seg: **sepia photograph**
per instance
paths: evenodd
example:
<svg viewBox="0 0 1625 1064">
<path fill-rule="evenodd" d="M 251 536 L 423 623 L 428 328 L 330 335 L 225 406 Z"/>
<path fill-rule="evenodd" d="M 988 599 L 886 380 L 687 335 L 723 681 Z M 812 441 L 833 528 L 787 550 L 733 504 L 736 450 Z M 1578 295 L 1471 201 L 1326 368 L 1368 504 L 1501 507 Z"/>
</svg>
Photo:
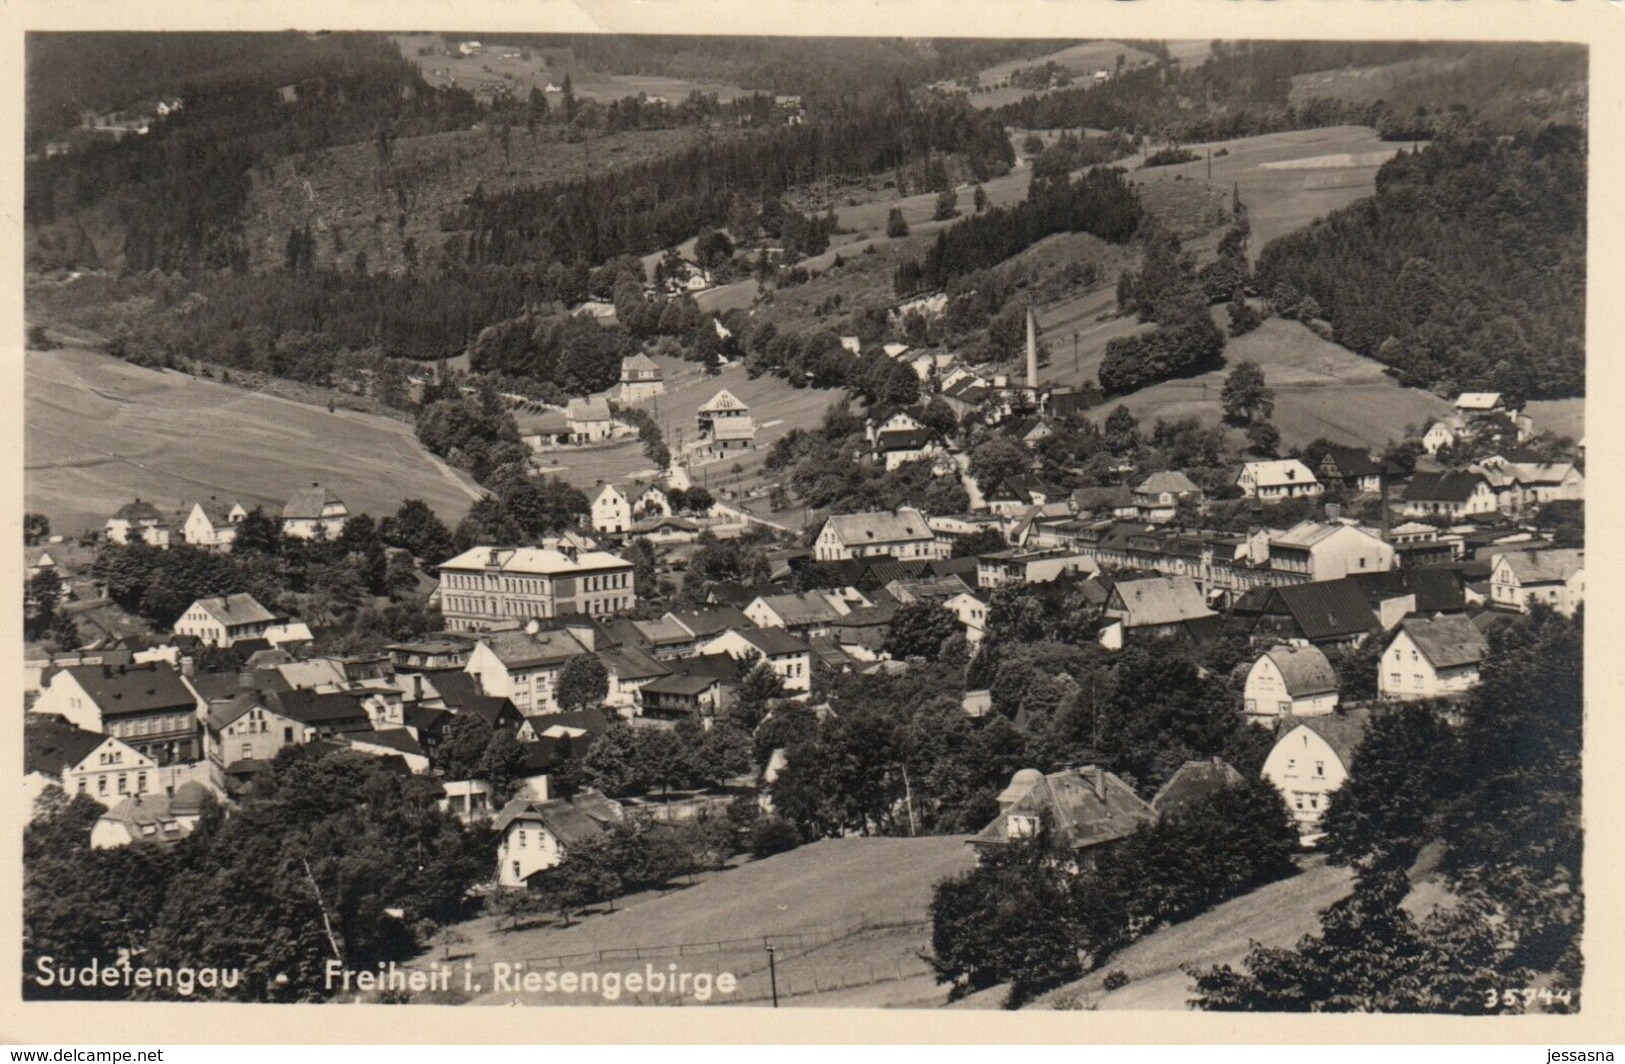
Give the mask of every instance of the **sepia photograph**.
<svg viewBox="0 0 1625 1064">
<path fill-rule="evenodd" d="M 461 31 L 29 31 L 22 108 L 22 622 L 20 1002 L 139 1002 L 168 1013 L 202 1003 L 1085 1012 L 1568 1016 L 1589 1010 L 1583 824 L 1589 45 L 1575 42 L 1006 36 L 758 36 L 524 32 L 476 23 Z"/>
</svg>

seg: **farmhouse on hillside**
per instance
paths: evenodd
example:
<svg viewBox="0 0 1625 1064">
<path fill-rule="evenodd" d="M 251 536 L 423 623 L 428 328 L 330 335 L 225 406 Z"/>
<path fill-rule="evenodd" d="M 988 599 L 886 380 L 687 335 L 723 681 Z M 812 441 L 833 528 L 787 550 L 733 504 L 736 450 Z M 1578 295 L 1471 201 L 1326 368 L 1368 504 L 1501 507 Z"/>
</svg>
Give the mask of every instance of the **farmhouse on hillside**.
<svg viewBox="0 0 1625 1064">
<path fill-rule="evenodd" d="M 282 516 L 284 534 L 295 538 L 308 539 L 318 538 L 335 539 L 340 535 L 349 516 L 348 508 L 330 489 L 324 488 L 317 482 L 295 494 L 284 506 Z"/>
<path fill-rule="evenodd" d="M 152 504 L 137 498 L 119 509 L 104 525 L 104 535 L 109 542 L 127 546 L 133 539 L 153 547 L 166 548 L 170 545 L 170 531 L 163 517 Z"/>
<path fill-rule="evenodd" d="M 1266 501 L 1277 501 L 1285 499 L 1320 495 L 1324 489 L 1313 473 L 1299 459 L 1288 459 L 1248 462 L 1243 465 L 1236 482 L 1245 497 Z"/>
<path fill-rule="evenodd" d="M 225 550 L 229 548 L 236 536 L 237 526 L 247 515 L 247 511 L 240 502 L 225 503 L 212 497 L 195 503 L 184 522 L 183 531 L 185 542 L 190 545 Z"/>
<path fill-rule="evenodd" d="M 619 401 L 623 406 L 635 405 L 666 394 L 662 368 L 646 355 L 639 353 L 623 359 L 620 378 Z"/>
<path fill-rule="evenodd" d="M 755 426 L 748 407 L 727 389 L 722 389 L 696 411 L 696 423 L 701 444 L 719 451 L 747 450 L 755 446 Z"/>
<path fill-rule="evenodd" d="M 1020 769 L 998 798 L 999 815 L 967 843 L 982 853 L 1037 834 L 1046 819 L 1057 841 L 1071 852 L 1079 869 L 1092 866 L 1099 852 L 1155 820 L 1156 813 L 1123 780 L 1096 765 L 1078 769 L 1067 769 L 1046 775 L 1034 769 Z"/>
<path fill-rule="evenodd" d="M 555 867 L 563 861 L 570 847 L 597 836 L 625 819 L 621 804 L 593 791 L 586 791 L 571 798 L 538 803 L 523 797 L 513 799 L 501 810 L 492 826 L 500 838 L 497 854 L 499 884 L 504 887 L 525 887 L 530 876 Z"/>
</svg>

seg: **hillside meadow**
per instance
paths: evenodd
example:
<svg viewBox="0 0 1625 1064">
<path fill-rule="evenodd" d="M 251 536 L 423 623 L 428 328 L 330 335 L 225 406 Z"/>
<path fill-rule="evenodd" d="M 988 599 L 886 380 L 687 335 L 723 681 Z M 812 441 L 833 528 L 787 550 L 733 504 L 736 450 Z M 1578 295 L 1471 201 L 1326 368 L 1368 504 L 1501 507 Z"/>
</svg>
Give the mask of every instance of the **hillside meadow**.
<svg viewBox="0 0 1625 1064">
<path fill-rule="evenodd" d="M 25 509 L 46 514 L 57 532 L 99 527 L 114 510 L 138 495 L 166 512 L 210 495 L 278 508 L 296 491 L 316 480 L 333 489 L 355 513 L 390 514 L 407 498 L 424 499 L 448 525 L 455 525 L 481 491 L 422 449 L 408 424 L 369 414 L 303 404 L 172 371 L 145 369 L 87 349 L 64 349 L 25 355 Z"/>
</svg>

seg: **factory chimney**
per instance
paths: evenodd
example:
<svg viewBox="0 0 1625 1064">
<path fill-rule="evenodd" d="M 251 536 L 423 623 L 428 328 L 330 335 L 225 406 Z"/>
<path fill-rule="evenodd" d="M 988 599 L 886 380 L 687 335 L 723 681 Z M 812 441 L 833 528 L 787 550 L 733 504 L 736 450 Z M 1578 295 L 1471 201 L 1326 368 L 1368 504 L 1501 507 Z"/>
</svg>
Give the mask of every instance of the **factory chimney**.
<svg viewBox="0 0 1625 1064">
<path fill-rule="evenodd" d="M 1036 399 L 1038 385 L 1038 360 L 1036 340 L 1036 326 L 1034 314 L 1030 304 L 1027 309 L 1026 322 L 1026 356 L 1027 374 L 1026 385 Z"/>
</svg>

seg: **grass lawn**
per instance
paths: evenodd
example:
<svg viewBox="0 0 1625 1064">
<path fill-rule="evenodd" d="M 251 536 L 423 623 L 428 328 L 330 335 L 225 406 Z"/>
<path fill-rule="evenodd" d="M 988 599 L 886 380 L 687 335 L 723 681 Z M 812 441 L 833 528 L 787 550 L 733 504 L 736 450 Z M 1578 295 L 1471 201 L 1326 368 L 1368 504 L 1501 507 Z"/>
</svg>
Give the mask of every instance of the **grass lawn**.
<svg viewBox="0 0 1625 1064">
<path fill-rule="evenodd" d="M 920 838 L 854 838 L 823 841 L 705 877 L 693 886 L 622 900 L 614 912 L 598 912 L 568 927 L 545 926 L 496 931 L 487 917 L 459 927 L 470 941 L 455 947 L 457 953 L 471 953 L 475 972 L 485 971 L 493 961 L 517 962 L 593 951 L 788 936 L 796 932 L 849 927 L 863 920 L 892 925 L 815 948 L 782 948 L 780 994 L 810 989 L 816 977 L 824 987 L 883 975 L 892 983 L 898 973 L 915 977 L 925 969 L 913 953 L 923 944 L 918 927 L 895 926 L 923 922 L 934 884 L 975 864 L 962 835 Z M 680 962 L 687 971 L 741 974 L 741 997 L 765 992 L 764 950 L 754 945 L 693 954 Z M 487 992 L 473 999 L 480 1004 L 590 1003 L 579 997 Z M 629 960 L 569 963 L 574 970 L 641 970 L 644 964 Z"/>
<path fill-rule="evenodd" d="M 1227 367 L 1192 378 L 1162 382 L 1106 404 L 1105 411 L 1120 402 L 1144 422 L 1193 416 L 1210 425 L 1222 419 L 1221 391 L 1230 367 L 1248 359 L 1259 364 L 1276 395 L 1273 422 L 1282 434 L 1284 446 L 1303 445 L 1320 436 L 1339 442 L 1376 448 L 1403 437 L 1408 424 L 1423 424 L 1450 411 L 1450 404 L 1426 391 L 1402 387 L 1384 373 L 1381 364 L 1320 338 L 1300 323 L 1271 318 L 1255 331 L 1229 341 L 1225 353 Z M 1068 359 L 1060 358 L 1057 363 L 1064 369 Z"/>
<path fill-rule="evenodd" d="M 146 369 L 89 350 L 63 349 L 47 353 L 27 352 L 25 364 L 25 484 L 27 509 L 47 514 L 56 533 L 100 526 L 115 509 L 139 495 L 165 512 L 211 495 L 279 508 L 296 491 L 317 480 L 333 489 L 355 513 L 366 512 L 377 518 L 394 512 L 405 498 L 423 498 L 449 526 L 459 521 L 479 492 L 471 483 L 422 449 L 408 424 L 373 415 L 296 403 L 177 372 Z"/>
<path fill-rule="evenodd" d="M 1126 66 L 1130 68 L 1154 61 L 1155 57 L 1144 51 L 1113 41 L 1089 41 L 1034 58 L 1010 60 L 978 71 L 978 81 L 983 86 L 1003 84 L 1017 69 L 1042 66 L 1047 62 L 1055 62 L 1078 78 L 1073 87 L 1086 83 L 1098 69 L 1115 72 L 1117 56 L 1124 55 Z M 1015 87 L 1003 87 L 969 95 L 968 99 L 972 107 L 981 110 L 990 109 L 1016 102 L 1030 95 L 1044 96 L 1055 90 L 1034 90 Z M 951 92 L 955 87 L 952 82 L 943 82 L 938 85 Z"/>
<path fill-rule="evenodd" d="M 1272 134 L 1206 144 L 1183 145 L 1201 157 L 1192 163 L 1132 170 L 1132 179 L 1146 186 L 1191 183 L 1191 192 L 1220 193 L 1227 204 L 1230 192 L 1236 188 L 1249 209 L 1252 232 L 1249 254 L 1255 261 L 1265 243 L 1374 193 L 1376 170 L 1406 145 L 1380 141 L 1375 131 L 1365 126 L 1340 126 Z M 1207 153 L 1214 151 L 1209 177 Z M 1138 157 L 1126 165 L 1138 166 Z"/>
</svg>

